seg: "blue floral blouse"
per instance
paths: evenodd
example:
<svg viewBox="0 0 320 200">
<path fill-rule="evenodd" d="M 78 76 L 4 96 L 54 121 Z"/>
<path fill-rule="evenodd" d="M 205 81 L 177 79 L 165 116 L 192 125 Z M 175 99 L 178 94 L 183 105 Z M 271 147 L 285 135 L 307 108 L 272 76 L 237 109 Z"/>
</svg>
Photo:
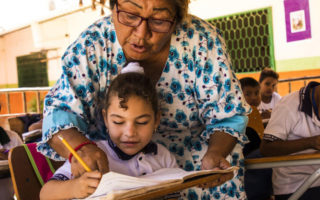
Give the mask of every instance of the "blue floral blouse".
<svg viewBox="0 0 320 200">
<path fill-rule="evenodd" d="M 247 121 L 246 115 L 251 110 L 243 96 L 237 79 L 232 69 L 230 59 L 225 47 L 225 43 L 218 30 L 207 22 L 190 15 L 190 18 L 179 24 L 172 36 L 169 55 L 164 69 L 156 87 L 159 95 L 161 112 L 162 116 L 160 125 L 153 139 L 168 148 L 176 157 L 179 166 L 187 171 L 200 170 L 201 160 L 207 149 L 209 136 L 218 130 L 223 131 L 237 138 L 237 144 L 232 152 L 227 158 L 230 163 L 240 167 L 233 179 L 218 187 L 208 189 L 196 188 L 191 188 L 182 192 L 182 198 L 191 200 L 222 199 L 246 199 L 243 184 L 243 164 L 242 147 L 247 141 L 244 132 Z M 74 43 L 69 46 L 62 58 L 62 64 L 63 72 L 60 78 L 45 98 L 45 102 L 42 140 L 38 145 L 38 150 L 50 157 L 56 159 L 62 159 L 46 142 L 58 131 L 75 127 L 91 140 L 97 140 L 106 139 L 106 130 L 101 115 L 101 101 L 110 83 L 120 72 L 126 62 L 123 51 L 117 39 L 111 17 L 104 17 L 87 28 Z"/>
</svg>

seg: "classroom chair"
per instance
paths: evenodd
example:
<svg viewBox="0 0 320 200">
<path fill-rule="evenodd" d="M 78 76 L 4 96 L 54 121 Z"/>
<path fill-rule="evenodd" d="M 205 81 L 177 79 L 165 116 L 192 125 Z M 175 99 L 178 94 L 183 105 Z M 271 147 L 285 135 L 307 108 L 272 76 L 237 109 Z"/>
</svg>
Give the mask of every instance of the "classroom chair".
<svg viewBox="0 0 320 200">
<path fill-rule="evenodd" d="M 38 200 L 41 187 L 47 181 L 48 181 L 56 169 L 61 166 L 65 162 L 61 161 L 57 162 L 47 158 L 40 153 L 36 151 L 36 143 L 31 143 L 18 146 L 10 150 L 9 155 L 9 165 L 13 187 L 14 187 L 15 194 L 18 200 Z"/>
<path fill-rule="evenodd" d="M 252 111 L 248 116 L 248 122 L 247 127 L 249 127 L 255 130 L 258 134 L 261 140 L 263 138 L 264 128 L 261 116 L 258 110 L 255 106 L 251 106 Z"/>
<path fill-rule="evenodd" d="M 262 169 L 266 168 L 287 167 L 293 166 L 308 165 L 319 165 L 320 163 L 320 153 L 314 153 L 310 154 L 289 155 L 285 156 L 277 156 L 260 158 L 246 159 L 245 162 L 246 169 Z M 304 193 L 316 180 L 320 178 L 320 168 L 310 175 L 308 179 L 299 187 L 297 191 L 292 194 L 288 200 L 298 200 Z"/>
</svg>

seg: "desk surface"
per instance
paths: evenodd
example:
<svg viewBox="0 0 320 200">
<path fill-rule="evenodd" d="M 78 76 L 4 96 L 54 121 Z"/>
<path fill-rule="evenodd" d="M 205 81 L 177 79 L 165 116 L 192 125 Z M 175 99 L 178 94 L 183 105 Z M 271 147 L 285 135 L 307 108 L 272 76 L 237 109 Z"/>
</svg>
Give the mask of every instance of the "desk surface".
<svg viewBox="0 0 320 200">
<path fill-rule="evenodd" d="M 0 171 L 5 171 L 9 170 L 9 167 L 8 160 L 0 160 Z"/>
<path fill-rule="evenodd" d="M 8 160 L 0 160 L 0 178 L 2 178 L 10 176 L 9 167 Z"/>
</svg>

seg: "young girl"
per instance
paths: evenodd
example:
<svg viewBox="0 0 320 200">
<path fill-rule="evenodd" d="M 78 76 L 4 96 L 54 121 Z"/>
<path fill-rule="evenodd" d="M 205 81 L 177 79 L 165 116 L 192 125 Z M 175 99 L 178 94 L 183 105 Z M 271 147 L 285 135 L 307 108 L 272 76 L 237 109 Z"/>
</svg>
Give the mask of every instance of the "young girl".
<svg viewBox="0 0 320 200">
<path fill-rule="evenodd" d="M 139 176 L 150 173 L 156 170 L 163 168 L 178 167 L 175 159 L 166 148 L 158 144 L 152 142 L 151 138 L 159 123 L 160 119 L 160 114 L 158 110 L 158 104 L 156 90 L 152 85 L 149 78 L 143 74 L 143 68 L 134 64 L 129 64 L 122 72 L 122 73 L 114 79 L 109 87 L 102 112 L 105 124 L 108 130 L 109 135 L 108 139 L 97 142 L 98 147 L 102 149 L 106 154 L 108 158 L 110 172 L 111 171 L 133 176 Z M 101 177 L 101 173 L 97 171 L 87 172 L 79 177 L 72 177 L 71 171 L 70 162 L 66 161 L 64 165 L 56 171 L 51 180 L 46 183 L 42 188 L 40 194 L 40 199 L 58 199 L 85 198 L 94 192 L 99 183 Z M 94 145 L 90 142 L 89 145 Z"/>
</svg>

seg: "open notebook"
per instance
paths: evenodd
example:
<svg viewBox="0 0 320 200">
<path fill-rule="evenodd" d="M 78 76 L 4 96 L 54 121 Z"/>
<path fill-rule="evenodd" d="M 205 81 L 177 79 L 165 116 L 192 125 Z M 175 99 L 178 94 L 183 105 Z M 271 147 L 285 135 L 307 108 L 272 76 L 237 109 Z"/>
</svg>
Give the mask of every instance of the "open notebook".
<svg viewBox="0 0 320 200">
<path fill-rule="evenodd" d="M 219 173 L 229 173 L 239 168 L 237 167 L 231 167 L 225 170 L 209 170 L 195 171 L 187 172 L 182 169 L 178 168 L 164 168 L 156 171 L 150 174 L 138 177 L 129 176 L 113 172 L 111 172 L 104 174 L 96 191 L 86 199 L 102 199 L 106 200 L 119 199 L 123 199 L 127 198 L 152 191 L 159 190 L 165 187 L 173 186 L 184 182 L 191 179 Z"/>
</svg>

